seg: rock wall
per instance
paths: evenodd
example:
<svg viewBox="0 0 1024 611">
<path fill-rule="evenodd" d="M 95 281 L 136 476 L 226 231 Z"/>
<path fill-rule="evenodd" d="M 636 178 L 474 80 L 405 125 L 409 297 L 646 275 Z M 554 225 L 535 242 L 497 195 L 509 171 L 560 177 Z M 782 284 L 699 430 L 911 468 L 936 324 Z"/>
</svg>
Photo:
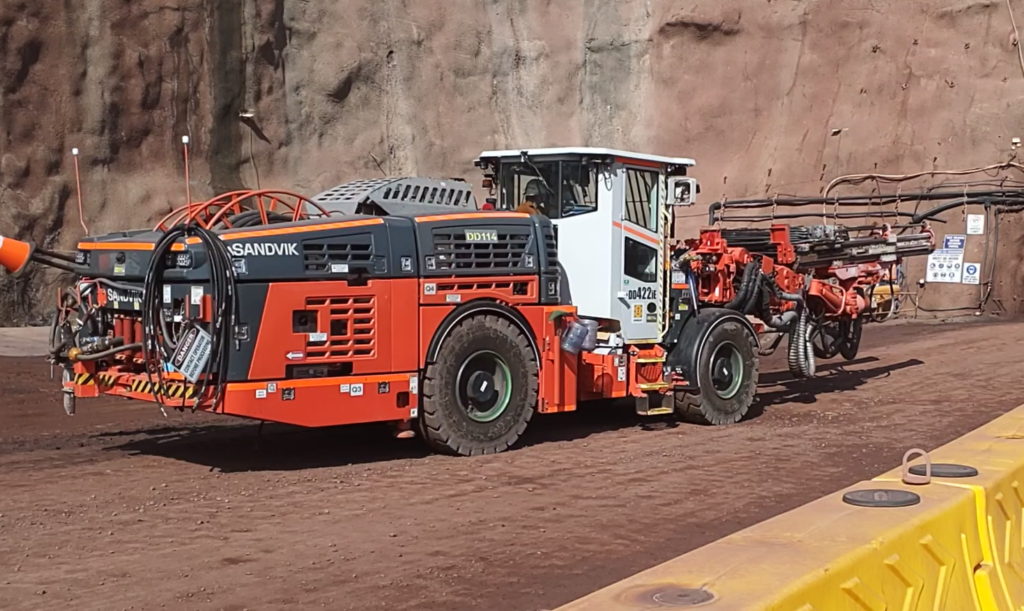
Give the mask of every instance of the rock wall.
<svg viewBox="0 0 1024 611">
<path fill-rule="evenodd" d="M 293 0 L 83 0 L 76 3 L 8 1 L 0 6 L 0 233 L 69 249 L 80 236 L 71 147 L 80 147 L 85 218 L 91 232 L 149 225 L 184 199 L 181 135 L 191 136 L 191 190 L 196 199 L 239 187 L 274 186 L 312 193 L 347 180 L 381 173 L 475 176 L 470 162 L 481 149 L 506 147 L 588 144 L 695 157 L 704 201 L 762 194 L 814 194 L 838 174 L 877 171 L 890 173 L 982 165 L 1009 159 L 1011 137 L 1024 137 L 1024 117 L 1012 111 L 1024 92 L 1024 62 L 1019 55 L 1011 15 L 1024 27 L 1024 2 L 987 0 L 369 0 L 306 3 Z M 38 270 L 18 279 L 0 278 L 0 323 L 11 324 L 38 320 L 58 278 Z M 1003 218 L 992 311 L 1018 312 L 1022 287 L 1020 220 Z M 977 302 L 978 287 L 929 285 L 920 300 L 929 309 L 968 307 Z M 701 225 L 704 208 L 698 207 L 681 218 L 681 233 L 692 233 Z M 940 230 L 963 234 L 962 214 L 952 211 Z M 970 236 L 967 256 L 979 259 L 984 237 Z M 915 260 L 910 275 L 919 278 L 924 263 Z"/>
</svg>

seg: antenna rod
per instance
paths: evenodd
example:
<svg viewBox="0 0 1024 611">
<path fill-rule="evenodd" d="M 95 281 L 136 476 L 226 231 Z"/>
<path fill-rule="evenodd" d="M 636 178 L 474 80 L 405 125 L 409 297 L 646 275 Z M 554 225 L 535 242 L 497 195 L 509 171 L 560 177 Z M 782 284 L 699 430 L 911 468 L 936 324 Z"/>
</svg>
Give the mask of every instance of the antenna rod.
<svg viewBox="0 0 1024 611">
<path fill-rule="evenodd" d="M 77 199 L 80 222 L 86 235 L 89 235 L 89 231 L 84 221 L 84 216 L 82 198 L 81 192 L 80 175 L 78 156 L 79 156 L 79 148 L 72 148 L 72 153 L 74 161 Z"/>
<path fill-rule="evenodd" d="M 184 161 L 186 192 L 188 211 L 187 223 L 190 223 L 192 219 L 192 203 L 190 191 L 189 166 L 188 151 L 189 137 L 186 135 L 181 137 L 184 154 Z"/>
</svg>

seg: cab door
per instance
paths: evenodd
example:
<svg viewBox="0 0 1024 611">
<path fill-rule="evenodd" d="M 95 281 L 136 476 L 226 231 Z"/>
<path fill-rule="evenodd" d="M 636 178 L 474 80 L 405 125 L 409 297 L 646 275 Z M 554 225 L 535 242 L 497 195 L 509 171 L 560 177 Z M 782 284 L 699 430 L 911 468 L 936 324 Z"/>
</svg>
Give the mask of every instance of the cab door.
<svg viewBox="0 0 1024 611">
<path fill-rule="evenodd" d="M 664 317 L 663 304 L 664 259 L 663 222 L 661 210 L 665 195 L 664 175 L 656 168 L 623 166 L 621 177 L 621 219 L 615 223 L 620 232 L 621 282 L 617 295 L 622 308 L 619 319 L 625 341 L 635 343 L 660 341 Z"/>
</svg>

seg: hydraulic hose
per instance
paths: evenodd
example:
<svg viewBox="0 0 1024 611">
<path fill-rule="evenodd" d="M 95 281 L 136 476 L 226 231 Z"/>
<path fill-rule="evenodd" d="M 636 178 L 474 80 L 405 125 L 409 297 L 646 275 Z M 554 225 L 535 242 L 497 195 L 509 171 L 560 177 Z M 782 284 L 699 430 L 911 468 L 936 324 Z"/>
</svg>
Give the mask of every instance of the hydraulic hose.
<svg viewBox="0 0 1024 611">
<path fill-rule="evenodd" d="M 761 293 L 758 316 L 765 324 L 771 328 L 782 331 L 789 330 L 797 316 L 797 310 L 790 310 L 783 312 L 779 315 L 773 315 L 770 311 L 770 293 L 774 293 L 780 300 L 803 303 L 803 298 L 799 295 L 785 293 L 780 290 L 774 280 L 762 274 Z"/>
<path fill-rule="evenodd" d="M 108 358 L 122 352 L 139 350 L 143 348 L 143 343 L 133 343 L 131 344 L 125 345 L 108 349 L 97 353 L 87 354 L 83 353 L 77 356 L 75 360 L 82 361 L 93 361 Z"/>
<path fill-rule="evenodd" d="M 202 373 L 200 387 L 195 395 L 198 402 L 205 394 L 211 383 L 216 384 L 212 405 L 216 409 L 222 396 L 224 380 L 227 376 L 231 337 L 237 311 L 237 296 L 233 266 L 226 244 L 213 232 L 198 225 L 176 225 L 167 230 L 155 246 L 145 278 L 143 300 L 143 351 L 151 384 L 155 370 L 158 385 L 163 386 L 163 365 L 170 357 L 165 347 L 162 301 L 163 274 L 166 268 L 166 255 L 177 241 L 192 237 L 198 237 L 208 256 L 211 308 L 209 312 L 209 324 L 196 323 L 199 329 L 210 334 L 209 357 Z"/>
<path fill-rule="evenodd" d="M 810 347 L 808 311 L 806 307 L 801 305 L 796 319 L 796 323 L 790 332 L 787 363 L 790 371 L 794 376 L 804 378 L 813 377 L 815 370 L 815 365 L 813 351 Z"/>
<path fill-rule="evenodd" d="M 755 274 L 755 279 L 752 285 L 749 297 L 742 311 L 745 314 L 752 314 L 758 307 L 760 302 L 760 298 L 764 288 L 763 285 L 763 271 L 760 266 L 760 264 L 758 264 Z"/>
<path fill-rule="evenodd" d="M 710 204 L 708 211 L 708 224 L 712 226 L 716 224 L 717 220 L 717 214 L 719 210 L 723 208 L 725 202 L 717 201 Z"/>
<path fill-rule="evenodd" d="M 815 364 L 815 359 L 810 338 L 810 330 L 808 310 L 805 304 L 800 310 L 797 326 L 798 336 L 799 362 L 800 372 L 803 377 L 808 378 L 813 377 L 816 369 Z"/>
<path fill-rule="evenodd" d="M 744 269 L 740 287 L 733 299 L 722 307 L 727 309 L 742 310 L 746 307 L 750 289 L 760 267 L 750 263 Z"/>
</svg>

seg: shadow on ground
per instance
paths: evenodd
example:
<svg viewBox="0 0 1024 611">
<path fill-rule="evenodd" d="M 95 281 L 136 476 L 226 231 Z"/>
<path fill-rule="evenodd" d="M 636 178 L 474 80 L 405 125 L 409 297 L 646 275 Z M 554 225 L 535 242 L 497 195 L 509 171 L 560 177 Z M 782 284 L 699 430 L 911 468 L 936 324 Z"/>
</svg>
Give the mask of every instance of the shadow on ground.
<svg viewBox="0 0 1024 611">
<path fill-rule="evenodd" d="M 302 470 L 358 464 L 379 463 L 429 456 L 426 446 L 415 440 L 399 440 L 392 437 L 386 425 L 365 425 L 306 429 L 286 425 L 214 424 L 191 427 L 170 427 L 102 434 L 95 437 L 116 443 L 107 450 L 139 455 L 157 456 L 203 465 L 222 472 Z M 878 361 L 874 357 L 839 363 L 828 363 L 819 367 L 819 376 L 812 379 L 793 379 L 788 372 L 773 372 L 762 375 L 759 386 L 763 389 L 782 387 L 777 390 L 761 390 L 747 419 L 759 417 L 767 408 L 789 403 L 812 404 L 820 394 L 853 391 L 871 380 L 887 377 L 894 371 L 923 364 L 920 360 L 912 359 L 899 363 L 863 369 L 850 368 Z M 577 441 L 597 434 L 634 427 L 645 431 L 684 426 L 670 418 L 652 419 L 637 416 L 628 401 L 598 403 L 577 412 L 535 417 L 520 445 L 524 447 L 556 442 Z"/>
</svg>

